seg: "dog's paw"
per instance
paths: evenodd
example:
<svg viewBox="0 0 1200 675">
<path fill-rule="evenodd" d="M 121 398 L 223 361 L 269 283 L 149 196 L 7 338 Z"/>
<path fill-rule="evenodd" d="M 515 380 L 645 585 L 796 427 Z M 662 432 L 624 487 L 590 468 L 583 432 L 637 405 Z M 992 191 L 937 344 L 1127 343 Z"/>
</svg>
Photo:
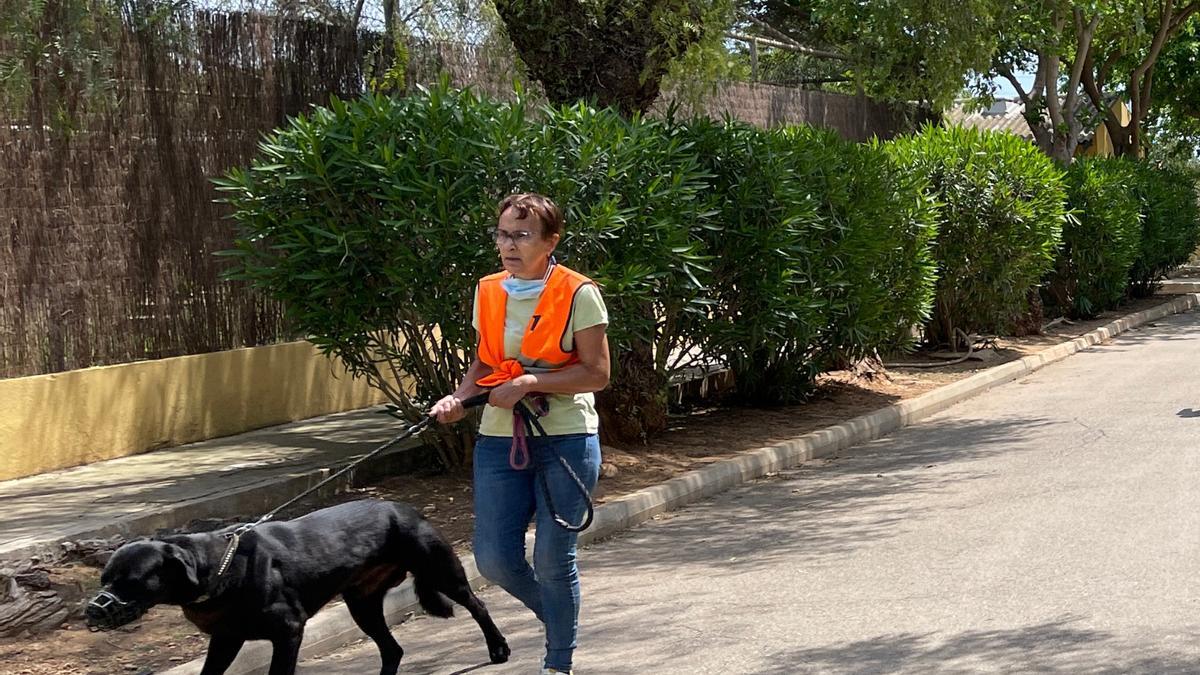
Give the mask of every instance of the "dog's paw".
<svg viewBox="0 0 1200 675">
<path fill-rule="evenodd" d="M 498 644 L 489 646 L 489 653 L 490 659 L 493 664 L 499 664 L 507 662 L 511 654 L 511 650 L 506 641 L 502 641 Z"/>
</svg>

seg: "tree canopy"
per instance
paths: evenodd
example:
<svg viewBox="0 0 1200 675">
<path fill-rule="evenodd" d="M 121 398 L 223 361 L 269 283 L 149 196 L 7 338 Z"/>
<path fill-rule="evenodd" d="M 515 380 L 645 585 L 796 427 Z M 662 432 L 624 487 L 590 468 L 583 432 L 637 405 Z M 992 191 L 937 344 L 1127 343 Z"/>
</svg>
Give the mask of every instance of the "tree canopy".
<svg viewBox="0 0 1200 675">
<path fill-rule="evenodd" d="M 1153 107 L 1194 97 L 1193 73 L 1187 71 L 1188 45 L 1192 43 L 1200 1 L 1180 2 L 1173 0 L 1044 0 L 1035 4 L 1008 7 L 1003 14 L 1001 38 L 991 76 L 1009 79 L 1026 105 L 1026 115 L 1042 149 L 1063 163 L 1069 162 L 1082 131 L 1103 122 L 1119 155 L 1143 155 L 1145 139 L 1144 126 L 1151 119 Z M 1037 73 L 1032 86 L 1026 89 L 1015 78 L 1020 71 Z M 1131 120 L 1121 120 L 1119 101 L 1129 108 Z M 1169 77 L 1158 75 L 1165 69 Z"/>
<path fill-rule="evenodd" d="M 1083 131 L 1105 123 L 1119 155 L 1143 155 L 1144 127 L 1155 107 L 1170 106 L 1170 119 L 1192 118 L 1200 108 L 1197 62 L 1200 43 L 1196 36 L 1200 0 L 1037 0 L 1026 4 L 995 0 L 883 0 L 865 3 L 854 0 L 743 0 L 740 11 L 750 29 L 789 45 L 810 58 L 832 63 L 868 93 L 878 98 L 925 102 L 936 110 L 950 106 L 969 80 L 981 84 L 984 94 L 993 93 L 999 80 L 1007 80 L 1018 92 L 1040 149 L 1065 164 L 1070 161 Z M 1115 100 L 1125 101 L 1133 118 L 1126 122 L 1113 109 Z M 1021 74 L 1034 74 L 1033 84 L 1022 84 Z"/>
<path fill-rule="evenodd" d="M 1157 146 L 1169 146 L 1160 148 L 1165 154 L 1195 156 L 1200 148 L 1200 20 L 1194 19 L 1183 26 L 1177 36 L 1165 46 L 1154 70 L 1154 81 L 1151 93 L 1151 106 L 1148 134 Z"/>
<path fill-rule="evenodd" d="M 1159 61 L 1165 49 L 1174 47 L 1184 29 L 1194 29 L 1200 9 L 1200 0 L 1181 2 L 1174 0 L 1105 0 L 1087 3 L 1101 18 L 1093 47 L 1086 60 L 1082 81 L 1084 89 L 1095 108 L 1104 113 L 1104 121 L 1118 154 L 1137 156 L 1142 154 L 1145 139 L 1142 128 L 1149 116 L 1154 103 L 1153 95 Z M 1111 110 L 1111 101 L 1118 98 L 1128 101 L 1132 118 L 1125 124 Z M 1171 96 L 1168 90 L 1162 89 L 1162 93 Z"/>
<path fill-rule="evenodd" d="M 876 2 L 859 2 L 855 0 L 745 0 L 741 15 L 749 30 L 804 49 L 803 54 L 838 64 L 840 70 L 868 94 L 880 99 L 924 102 L 935 108 L 946 107 L 961 93 L 971 72 L 987 70 L 996 45 L 992 0 L 884 0 Z"/>
</svg>

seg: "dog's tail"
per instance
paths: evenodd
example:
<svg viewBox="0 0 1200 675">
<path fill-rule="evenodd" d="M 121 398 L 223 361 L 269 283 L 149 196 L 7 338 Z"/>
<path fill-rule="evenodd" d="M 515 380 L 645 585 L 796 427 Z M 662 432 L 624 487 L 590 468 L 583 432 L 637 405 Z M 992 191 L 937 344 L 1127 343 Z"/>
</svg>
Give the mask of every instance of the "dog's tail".
<svg viewBox="0 0 1200 675">
<path fill-rule="evenodd" d="M 435 584 L 431 577 L 435 573 L 427 572 L 420 574 L 414 574 L 413 580 L 415 592 L 420 605 L 428 614 L 442 618 L 451 618 L 454 614 L 454 608 L 447 599 L 439 593 Z"/>
</svg>

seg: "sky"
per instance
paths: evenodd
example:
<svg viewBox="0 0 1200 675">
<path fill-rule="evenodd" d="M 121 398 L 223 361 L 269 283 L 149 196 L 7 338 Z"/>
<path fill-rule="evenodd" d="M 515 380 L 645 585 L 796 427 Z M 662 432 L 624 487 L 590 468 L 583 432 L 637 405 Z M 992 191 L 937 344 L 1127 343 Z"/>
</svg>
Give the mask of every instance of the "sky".
<svg viewBox="0 0 1200 675">
<path fill-rule="evenodd" d="M 1019 95 L 1009 81 L 1003 78 L 997 78 L 997 83 L 999 86 L 997 93 L 997 98 L 1012 99 L 1019 99 Z M 1023 88 L 1028 91 L 1036 74 L 1032 73 L 1021 72 L 1017 74 L 1017 79 L 1020 81 Z"/>
</svg>

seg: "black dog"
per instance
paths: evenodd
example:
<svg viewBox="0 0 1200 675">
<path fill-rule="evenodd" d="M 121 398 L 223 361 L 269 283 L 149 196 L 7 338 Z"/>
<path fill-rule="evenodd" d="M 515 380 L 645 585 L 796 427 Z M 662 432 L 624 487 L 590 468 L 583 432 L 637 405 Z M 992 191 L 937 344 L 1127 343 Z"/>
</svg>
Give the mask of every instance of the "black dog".
<svg viewBox="0 0 1200 675">
<path fill-rule="evenodd" d="M 422 607 L 431 615 L 450 618 L 454 610 L 442 595 L 467 608 L 484 633 L 492 663 L 506 662 L 510 652 L 507 642 L 469 586 L 458 557 L 436 529 L 411 507 L 393 502 L 362 500 L 323 509 L 290 521 L 263 524 L 243 534 L 225 572 L 218 574 L 234 528 L 212 533 L 171 536 L 128 543 L 116 551 L 100 576 L 104 589 L 87 607 L 88 626 L 105 629 L 129 623 L 155 604 L 180 604 L 186 617 L 211 638 L 202 675 L 221 675 L 230 666 L 246 640 L 269 640 L 274 645 L 269 675 L 294 674 L 306 621 L 340 593 L 357 625 L 377 644 L 383 661 L 381 675 L 395 675 L 404 652 L 389 631 L 382 608 L 385 594 L 412 572 L 416 594 Z"/>
</svg>

